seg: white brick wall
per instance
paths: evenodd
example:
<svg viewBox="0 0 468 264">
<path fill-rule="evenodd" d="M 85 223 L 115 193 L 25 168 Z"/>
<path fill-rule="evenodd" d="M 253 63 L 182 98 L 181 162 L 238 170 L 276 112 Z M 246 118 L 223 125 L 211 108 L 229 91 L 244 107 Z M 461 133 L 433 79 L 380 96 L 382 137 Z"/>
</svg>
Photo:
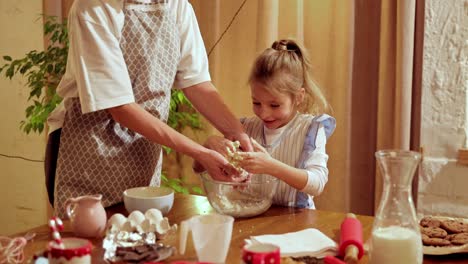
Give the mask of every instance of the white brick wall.
<svg viewBox="0 0 468 264">
<path fill-rule="evenodd" d="M 424 214 L 468 217 L 468 166 L 463 166 L 456 164 L 457 150 L 465 147 L 468 135 L 468 104 L 467 100 L 468 86 L 468 0 L 426 0 L 424 43 L 421 136 L 421 144 L 424 148 L 424 156 L 419 177 L 418 212 Z"/>
</svg>

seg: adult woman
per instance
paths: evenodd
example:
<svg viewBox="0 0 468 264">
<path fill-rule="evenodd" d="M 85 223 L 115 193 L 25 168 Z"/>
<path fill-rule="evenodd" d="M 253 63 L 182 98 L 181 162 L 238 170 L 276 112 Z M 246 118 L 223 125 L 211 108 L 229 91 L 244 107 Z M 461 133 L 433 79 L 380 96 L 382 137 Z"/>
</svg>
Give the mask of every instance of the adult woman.
<svg viewBox="0 0 468 264">
<path fill-rule="evenodd" d="M 223 179 L 223 170 L 231 168 L 223 156 L 198 144 L 167 126 L 165 122 L 169 113 L 170 92 L 172 87 L 183 89 L 184 93 L 200 113 L 228 138 L 240 140 L 245 149 L 253 149 L 240 124 L 224 104 L 210 81 L 206 54 L 192 7 L 186 0 L 135 0 L 131 1 L 109 0 L 75 0 L 69 14 L 69 26 L 70 48 L 66 73 L 59 86 L 58 93 L 65 99 L 48 120 L 51 130 L 46 158 L 46 182 L 50 199 L 59 215 L 63 214 L 65 201 L 70 197 L 91 193 L 103 193 L 103 204 L 107 206 L 121 201 L 122 191 L 130 187 L 148 185 L 159 185 L 162 159 L 161 144 L 192 157 L 206 166 L 215 177 Z M 58 152 L 54 153 L 54 143 Z M 56 143 L 59 137 L 60 145 Z"/>
</svg>

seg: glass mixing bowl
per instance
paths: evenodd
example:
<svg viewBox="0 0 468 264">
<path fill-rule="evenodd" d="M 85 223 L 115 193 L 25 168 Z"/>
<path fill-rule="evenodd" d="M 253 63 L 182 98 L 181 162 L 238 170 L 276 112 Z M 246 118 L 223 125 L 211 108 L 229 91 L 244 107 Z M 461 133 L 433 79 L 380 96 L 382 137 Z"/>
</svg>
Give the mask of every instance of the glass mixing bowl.
<svg viewBox="0 0 468 264">
<path fill-rule="evenodd" d="M 272 203 L 272 199 L 276 191 L 278 184 L 278 179 L 268 175 L 258 174 L 251 176 L 250 182 L 241 183 L 217 181 L 212 179 L 207 173 L 202 173 L 201 176 L 204 188 L 211 206 L 219 213 L 232 216 L 236 218 L 247 217 L 252 217 L 263 213 L 269 209 Z"/>
</svg>

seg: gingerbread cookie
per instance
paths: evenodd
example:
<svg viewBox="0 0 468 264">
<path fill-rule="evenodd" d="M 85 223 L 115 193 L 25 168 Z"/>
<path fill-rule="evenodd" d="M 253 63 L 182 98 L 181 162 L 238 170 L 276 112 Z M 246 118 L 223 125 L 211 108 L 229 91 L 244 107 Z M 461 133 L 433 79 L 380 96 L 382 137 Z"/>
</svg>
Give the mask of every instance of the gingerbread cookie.
<svg viewBox="0 0 468 264">
<path fill-rule="evenodd" d="M 445 238 L 447 235 L 447 231 L 444 230 L 444 229 L 436 227 L 421 227 L 420 229 L 422 234 L 424 234 L 430 237 L 431 238 Z"/>
<path fill-rule="evenodd" d="M 426 227 L 440 227 L 441 223 L 441 221 L 437 219 L 430 217 L 425 217 L 421 219 L 420 224 L 421 226 Z"/>
<path fill-rule="evenodd" d="M 468 224 L 458 220 L 444 220 L 443 222 L 442 220 L 440 227 L 446 230 L 450 233 L 459 233 L 468 232 Z"/>
<path fill-rule="evenodd" d="M 450 240 L 452 244 L 457 245 L 463 245 L 468 243 L 468 233 L 460 233 L 456 234 L 450 235 Z"/>
</svg>

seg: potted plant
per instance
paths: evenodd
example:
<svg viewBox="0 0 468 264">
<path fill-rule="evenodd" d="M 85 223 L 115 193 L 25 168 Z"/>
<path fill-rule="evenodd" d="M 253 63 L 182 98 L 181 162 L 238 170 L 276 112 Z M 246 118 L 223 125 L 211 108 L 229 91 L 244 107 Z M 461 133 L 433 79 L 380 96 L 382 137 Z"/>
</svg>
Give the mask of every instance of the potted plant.
<svg viewBox="0 0 468 264">
<path fill-rule="evenodd" d="M 23 58 L 15 59 L 7 55 L 3 55 L 4 65 L 0 67 L 0 75 L 2 71 L 5 77 L 11 79 L 16 76 L 20 75 L 27 78 L 26 85 L 30 90 L 29 96 L 27 100 L 30 104 L 25 111 L 25 120 L 20 122 L 20 129 L 29 135 L 30 132 L 41 133 L 46 129 L 46 122 L 49 115 L 57 106 L 62 100 L 56 92 L 56 89 L 65 71 L 69 46 L 68 37 L 67 25 L 66 21 L 60 21 L 55 17 L 48 16 L 44 18 L 44 34 L 50 41 L 50 45 L 43 51 L 31 50 Z M 202 129 L 202 124 L 199 115 L 188 100 L 180 90 L 173 90 L 171 95 L 170 108 L 170 112 L 168 120 L 168 125 L 180 132 L 187 128 L 195 131 Z M 199 186 L 187 186 L 181 178 L 173 178 L 167 177 L 163 172 L 162 179 L 162 184 L 172 188 L 177 192 L 187 193 L 191 192 L 199 194 L 203 192 Z M 168 148 L 164 148 L 166 155 L 175 155 L 175 163 L 180 162 L 180 158 L 178 153 L 173 152 Z M 182 164 L 174 164 L 180 167 Z"/>
</svg>

